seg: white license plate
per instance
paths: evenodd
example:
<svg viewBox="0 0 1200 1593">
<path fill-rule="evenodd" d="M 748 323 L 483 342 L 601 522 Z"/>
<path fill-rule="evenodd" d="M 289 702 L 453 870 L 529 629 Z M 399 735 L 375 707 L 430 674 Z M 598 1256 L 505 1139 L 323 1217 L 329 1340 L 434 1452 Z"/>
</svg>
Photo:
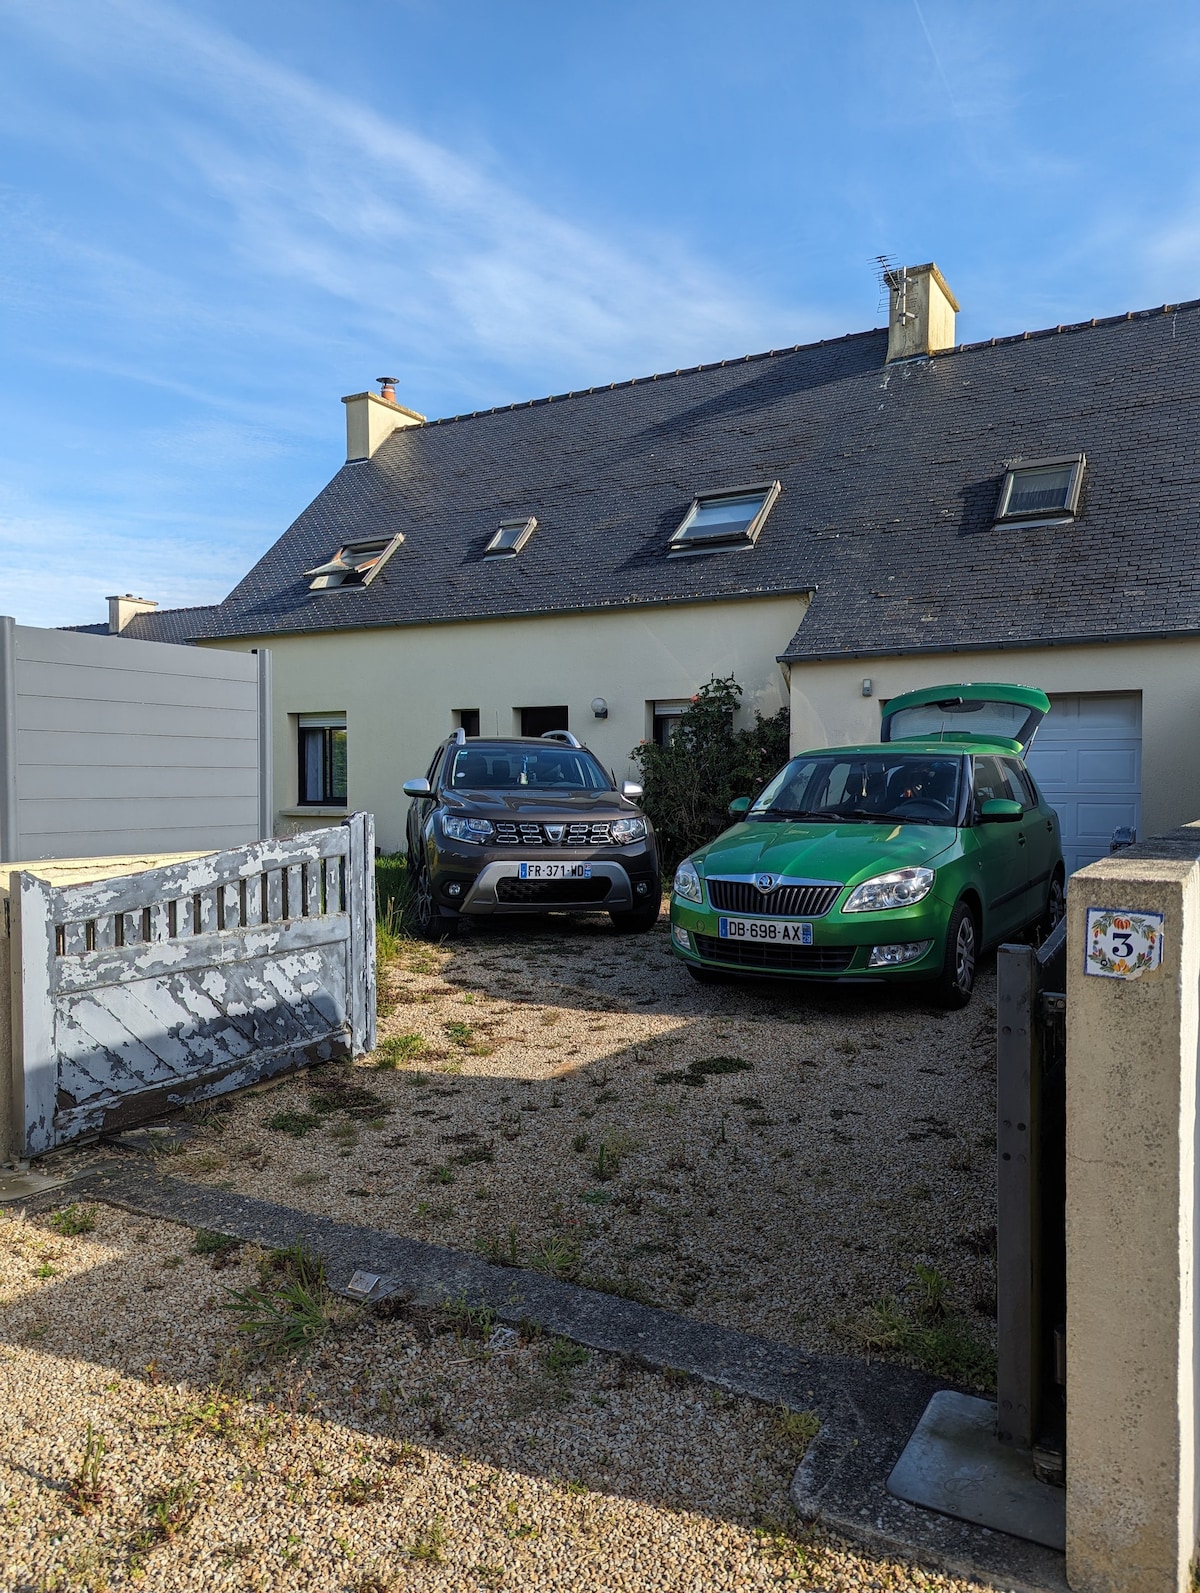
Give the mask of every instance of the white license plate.
<svg viewBox="0 0 1200 1593">
<path fill-rule="evenodd" d="M 809 923 L 784 922 L 776 919 L 759 919 L 719 917 L 719 937 L 725 939 L 759 941 L 808 946 L 813 945 L 813 925 Z"/>
<path fill-rule="evenodd" d="M 534 880 L 556 880 L 587 879 L 591 877 L 590 865 L 583 863 L 551 862 L 522 862 L 518 864 L 519 878 Z"/>
</svg>

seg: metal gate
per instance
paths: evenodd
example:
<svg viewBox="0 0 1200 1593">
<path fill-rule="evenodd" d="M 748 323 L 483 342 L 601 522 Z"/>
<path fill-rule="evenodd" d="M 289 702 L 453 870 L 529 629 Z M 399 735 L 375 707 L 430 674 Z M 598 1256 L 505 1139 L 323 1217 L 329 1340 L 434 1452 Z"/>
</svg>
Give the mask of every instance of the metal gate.
<svg viewBox="0 0 1200 1593">
<path fill-rule="evenodd" d="M 355 814 L 339 826 L 214 854 L 128 876 L 57 888 L 27 871 L 14 875 L 12 895 L 13 1044 L 17 1137 L 28 1157 L 82 1135 L 117 1128 L 310 1062 L 361 1055 L 375 1042 L 374 831 L 371 814 Z"/>
<path fill-rule="evenodd" d="M 1063 920 L 1041 948 L 1006 944 L 998 952 L 997 1246 L 998 1365 L 997 1370 L 997 1435 L 1002 1441 L 1031 1452 L 1035 1473 L 1045 1481 L 1062 1483 L 1065 1472 L 1065 1334 L 1066 1288 L 1065 1194 L 1066 924 Z"/>
</svg>

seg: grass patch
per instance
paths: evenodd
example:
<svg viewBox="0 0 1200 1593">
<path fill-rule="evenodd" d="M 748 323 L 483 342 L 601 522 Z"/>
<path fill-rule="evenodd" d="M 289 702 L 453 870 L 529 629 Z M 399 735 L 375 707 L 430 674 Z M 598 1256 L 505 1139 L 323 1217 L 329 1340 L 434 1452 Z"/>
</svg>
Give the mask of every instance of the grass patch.
<svg viewBox="0 0 1200 1593">
<path fill-rule="evenodd" d="M 53 1211 L 50 1218 L 50 1226 L 59 1234 L 65 1236 L 79 1236 L 93 1231 L 97 1223 L 97 1212 L 95 1206 L 73 1203 Z"/>
<path fill-rule="evenodd" d="M 470 1047 L 474 1039 L 474 1028 L 469 1024 L 459 1020 L 450 1020 L 442 1024 L 443 1030 L 449 1040 L 454 1044 L 463 1048 Z"/>
<path fill-rule="evenodd" d="M 67 1494 L 77 1514 L 85 1514 L 103 1504 L 107 1489 L 102 1479 L 102 1470 L 106 1447 L 104 1440 L 94 1429 L 90 1420 L 86 1427 L 84 1447 L 78 1468 L 67 1486 Z"/>
<path fill-rule="evenodd" d="M 811 1411 L 798 1412 L 781 1407 L 774 1422 L 774 1431 L 781 1444 L 787 1448 L 793 1458 L 798 1462 L 820 1430 L 821 1423 L 818 1415 Z"/>
<path fill-rule="evenodd" d="M 226 1308 L 235 1316 L 237 1329 L 249 1336 L 260 1354 L 292 1355 L 303 1353 L 325 1337 L 332 1325 L 331 1297 L 325 1281 L 324 1263 L 297 1240 L 289 1249 L 269 1252 L 260 1265 L 260 1286 L 239 1290 L 227 1289 Z"/>
<path fill-rule="evenodd" d="M 296 1138 L 302 1138 L 310 1132 L 322 1126 L 323 1121 L 322 1117 L 312 1112 L 305 1112 L 289 1109 L 273 1115 L 267 1122 L 267 1127 L 273 1131 L 286 1134 Z"/>
<path fill-rule="evenodd" d="M 655 1075 L 655 1082 L 659 1084 L 681 1083 L 688 1086 L 703 1087 L 707 1078 L 751 1070 L 752 1064 L 745 1059 L 728 1056 L 715 1056 L 693 1060 L 685 1069 L 662 1072 Z"/>
<path fill-rule="evenodd" d="M 910 1305 L 889 1295 L 868 1310 L 861 1324 L 859 1336 L 864 1349 L 900 1353 L 935 1375 L 982 1387 L 994 1386 L 996 1358 L 990 1346 L 980 1339 L 970 1322 L 947 1305 L 948 1282 L 935 1268 L 919 1265 L 914 1268 L 914 1296 Z"/>
<path fill-rule="evenodd" d="M 192 1253 L 199 1256 L 209 1256 L 213 1270 L 219 1270 L 233 1261 L 243 1242 L 231 1236 L 202 1229 L 195 1231 L 192 1248 Z"/>
<path fill-rule="evenodd" d="M 446 1535 L 442 1519 L 438 1518 L 431 1524 L 418 1530 L 414 1536 L 405 1546 L 405 1551 L 411 1558 L 439 1565 L 444 1559 L 444 1551 L 446 1543 Z"/>
<path fill-rule="evenodd" d="M 336 1079 L 326 1087 L 312 1092 L 309 1099 L 310 1110 L 323 1118 L 340 1113 L 357 1120 L 364 1121 L 386 1115 L 391 1109 L 380 1095 L 352 1082 L 348 1078 Z"/>
<path fill-rule="evenodd" d="M 377 1048 L 374 1066 L 381 1070 L 389 1070 L 404 1066 L 428 1050 L 427 1042 L 419 1033 L 411 1032 L 401 1035 L 389 1037 L 380 1042 Z"/>
</svg>

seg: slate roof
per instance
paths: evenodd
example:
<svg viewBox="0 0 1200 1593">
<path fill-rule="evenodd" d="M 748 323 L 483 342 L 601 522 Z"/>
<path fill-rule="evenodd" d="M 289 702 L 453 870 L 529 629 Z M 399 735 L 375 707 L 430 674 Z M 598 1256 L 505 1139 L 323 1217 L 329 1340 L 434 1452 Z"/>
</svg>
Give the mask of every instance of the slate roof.
<svg viewBox="0 0 1200 1593">
<path fill-rule="evenodd" d="M 886 366 L 883 330 L 427 424 L 395 433 L 369 461 L 346 465 L 221 605 L 137 616 L 125 634 L 171 641 L 293 633 L 814 591 L 808 614 L 784 656 L 796 660 L 1200 631 L 1200 300 L 1183 305 L 959 347 L 929 358 Z M 783 491 L 754 548 L 668 559 L 665 546 L 695 493 L 778 478 Z M 1075 524 L 1021 529 L 993 524 L 993 513 L 1007 462 L 1080 451 L 1088 462 Z M 346 539 L 400 532 L 406 539 L 375 582 L 366 589 L 310 593 L 302 576 Z M 539 527 L 516 559 L 484 560 L 482 551 L 500 520 L 531 514 Z"/>
</svg>

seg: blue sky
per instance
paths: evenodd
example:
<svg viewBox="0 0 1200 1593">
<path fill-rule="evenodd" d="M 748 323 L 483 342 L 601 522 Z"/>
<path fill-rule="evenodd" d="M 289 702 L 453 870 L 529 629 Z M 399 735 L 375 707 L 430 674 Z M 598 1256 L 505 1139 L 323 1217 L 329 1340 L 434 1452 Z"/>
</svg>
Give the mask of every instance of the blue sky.
<svg viewBox="0 0 1200 1593">
<path fill-rule="evenodd" d="M 958 336 L 969 340 L 1200 296 L 1200 152 L 1195 115 L 1200 13 L 1185 3 L 1022 0 L 612 0 L 185 0 L 0 0 L 0 610 L 37 625 L 100 620 L 106 593 L 131 590 L 169 605 L 218 600 L 307 503 L 344 457 L 343 396 L 394 373 L 398 400 L 433 417 L 880 325 L 873 255 L 939 263 L 963 306 Z"/>
</svg>

